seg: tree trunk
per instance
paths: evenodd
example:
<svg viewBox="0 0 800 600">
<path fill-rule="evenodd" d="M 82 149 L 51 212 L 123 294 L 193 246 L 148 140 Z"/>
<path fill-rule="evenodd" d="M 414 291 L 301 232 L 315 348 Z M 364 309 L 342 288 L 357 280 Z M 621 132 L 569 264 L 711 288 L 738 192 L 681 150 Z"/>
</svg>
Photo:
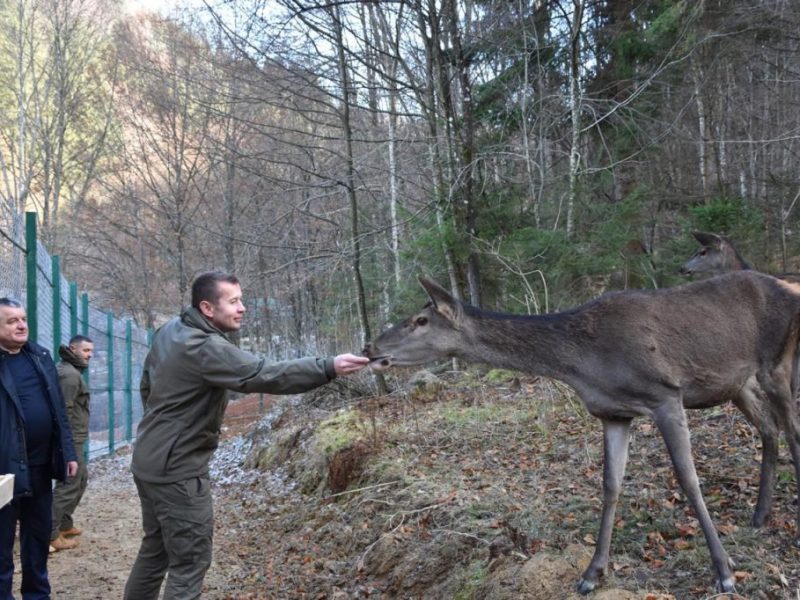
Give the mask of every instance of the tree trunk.
<svg viewBox="0 0 800 600">
<path fill-rule="evenodd" d="M 568 238 L 572 238 L 574 231 L 574 215 L 578 194 L 580 162 L 581 122 L 582 98 L 580 78 L 581 60 L 581 35 L 584 9 L 583 0 L 573 0 L 573 18 L 570 41 L 569 90 L 571 113 L 571 144 L 569 158 L 569 187 L 566 220 L 566 233 Z"/>
<path fill-rule="evenodd" d="M 708 138 L 706 116 L 706 109 L 703 95 L 702 82 L 702 74 L 701 69 L 694 61 L 691 67 L 694 96 L 697 113 L 697 121 L 699 137 L 698 150 L 698 168 L 700 176 L 702 193 L 705 202 L 709 202 L 709 193 L 707 155 L 707 146 Z"/>
<path fill-rule="evenodd" d="M 456 130 L 460 153 L 461 170 L 464 174 L 464 182 L 460 189 L 460 193 L 454 204 L 454 212 L 457 224 L 465 237 L 468 250 L 466 268 L 467 280 L 470 302 L 477 307 L 481 307 L 479 258 L 473 247 L 477 237 L 476 178 L 477 170 L 475 166 L 476 151 L 475 144 L 475 125 L 472 94 L 472 85 L 470 77 L 470 62 L 463 47 L 462 36 L 456 0 L 447 0 L 448 12 L 446 16 L 449 30 L 449 34 L 455 57 L 455 66 L 461 93 L 461 118 L 452 121 L 462 123 Z"/>
<path fill-rule="evenodd" d="M 345 146 L 345 175 L 344 182 L 345 190 L 350 206 L 351 228 L 352 258 L 352 271 L 356 289 L 358 313 L 362 331 L 361 347 L 365 346 L 367 341 L 372 339 L 367 310 L 365 289 L 361 272 L 361 256 L 357 197 L 355 189 L 355 181 L 352 126 L 350 112 L 350 80 L 342 32 L 342 26 L 338 7 L 328 8 L 333 21 L 340 81 L 342 90 L 341 123 Z M 379 395 L 388 392 L 384 377 L 379 372 L 375 377 Z"/>
</svg>

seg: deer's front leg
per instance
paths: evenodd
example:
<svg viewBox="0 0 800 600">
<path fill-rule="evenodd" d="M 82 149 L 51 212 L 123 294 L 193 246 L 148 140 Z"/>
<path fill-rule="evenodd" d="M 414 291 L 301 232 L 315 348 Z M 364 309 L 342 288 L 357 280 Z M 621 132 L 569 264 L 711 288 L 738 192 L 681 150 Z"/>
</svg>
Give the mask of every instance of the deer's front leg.
<svg viewBox="0 0 800 600">
<path fill-rule="evenodd" d="M 603 506 L 600 529 L 593 558 L 577 584 L 578 593 L 586 594 L 594 590 L 599 580 L 605 573 L 609 560 L 610 546 L 614 522 L 614 516 L 621 488 L 628 456 L 631 420 L 603 420 L 604 434 Z"/>
<path fill-rule="evenodd" d="M 703 499 L 695 467 L 693 463 L 689 431 L 683 407 L 677 403 L 665 403 L 655 413 L 654 418 L 669 451 L 675 471 L 686 496 L 694 510 L 708 545 L 713 565 L 717 574 L 719 590 L 723 592 L 735 592 L 734 580 L 730 565 L 730 560 L 719 539 L 718 534 Z"/>
</svg>

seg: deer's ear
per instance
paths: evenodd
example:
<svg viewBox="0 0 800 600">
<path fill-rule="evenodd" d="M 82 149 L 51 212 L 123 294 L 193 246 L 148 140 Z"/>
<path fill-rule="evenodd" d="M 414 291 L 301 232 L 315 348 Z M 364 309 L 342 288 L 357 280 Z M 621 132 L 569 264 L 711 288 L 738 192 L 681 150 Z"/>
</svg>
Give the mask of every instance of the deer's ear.
<svg viewBox="0 0 800 600">
<path fill-rule="evenodd" d="M 457 300 L 441 286 L 432 280 L 424 277 L 419 277 L 419 281 L 426 291 L 432 302 L 435 309 L 443 316 L 457 325 L 461 318 L 462 308 L 460 302 Z"/>
<path fill-rule="evenodd" d="M 700 244 L 704 246 L 715 247 L 719 247 L 722 245 L 723 241 L 721 237 L 715 234 L 706 232 L 698 231 L 694 231 L 693 235 Z"/>
</svg>

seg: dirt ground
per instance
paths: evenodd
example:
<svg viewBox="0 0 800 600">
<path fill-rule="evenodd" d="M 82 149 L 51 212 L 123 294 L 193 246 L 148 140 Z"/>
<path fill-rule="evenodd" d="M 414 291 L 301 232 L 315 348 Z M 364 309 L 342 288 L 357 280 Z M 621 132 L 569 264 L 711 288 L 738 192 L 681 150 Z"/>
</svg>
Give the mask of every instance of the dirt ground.
<svg viewBox="0 0 800 600">
<path fill-rule="evenodd" d="M 122 597 L 122 593 L 140 541 L 140 510 L 137 493 L 129 469 L 130 455 L 94 460 L 90 465 L 90 481 L 85 495 L 74 516 L 75 524 L 83 531 L 77 548 L 51 554 L 48 564 L 53 600 L 108 600 Z"/>
</svg>

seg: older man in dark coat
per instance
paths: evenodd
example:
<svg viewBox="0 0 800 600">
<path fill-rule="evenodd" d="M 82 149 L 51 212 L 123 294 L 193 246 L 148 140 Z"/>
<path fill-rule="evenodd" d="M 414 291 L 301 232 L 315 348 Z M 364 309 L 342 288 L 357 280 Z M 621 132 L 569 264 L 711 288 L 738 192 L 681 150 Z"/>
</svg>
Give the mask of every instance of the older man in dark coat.
<svg viewBox="0 0 800 600">
<path fill-rule="evenodd" d="M 52 496 L 52 479 L 63 480 L 76 474 L 78 465 L 62 396 L 59 388 L 55 365 L 48 351 L 35 343 L 29 342 L 26 311 L 18 301 L 0 297 L 0 473 L 15 475 L 14 494 L 12 501 L 0 510 L 0 600 L 12 599 L 13 551 L 17 521 L 20 525 L 20 554 L 22 570 L 21 590 L 24 600 L 45 600 L 50 598 L 47 564 L 51 524 Z"/>
</svg>

